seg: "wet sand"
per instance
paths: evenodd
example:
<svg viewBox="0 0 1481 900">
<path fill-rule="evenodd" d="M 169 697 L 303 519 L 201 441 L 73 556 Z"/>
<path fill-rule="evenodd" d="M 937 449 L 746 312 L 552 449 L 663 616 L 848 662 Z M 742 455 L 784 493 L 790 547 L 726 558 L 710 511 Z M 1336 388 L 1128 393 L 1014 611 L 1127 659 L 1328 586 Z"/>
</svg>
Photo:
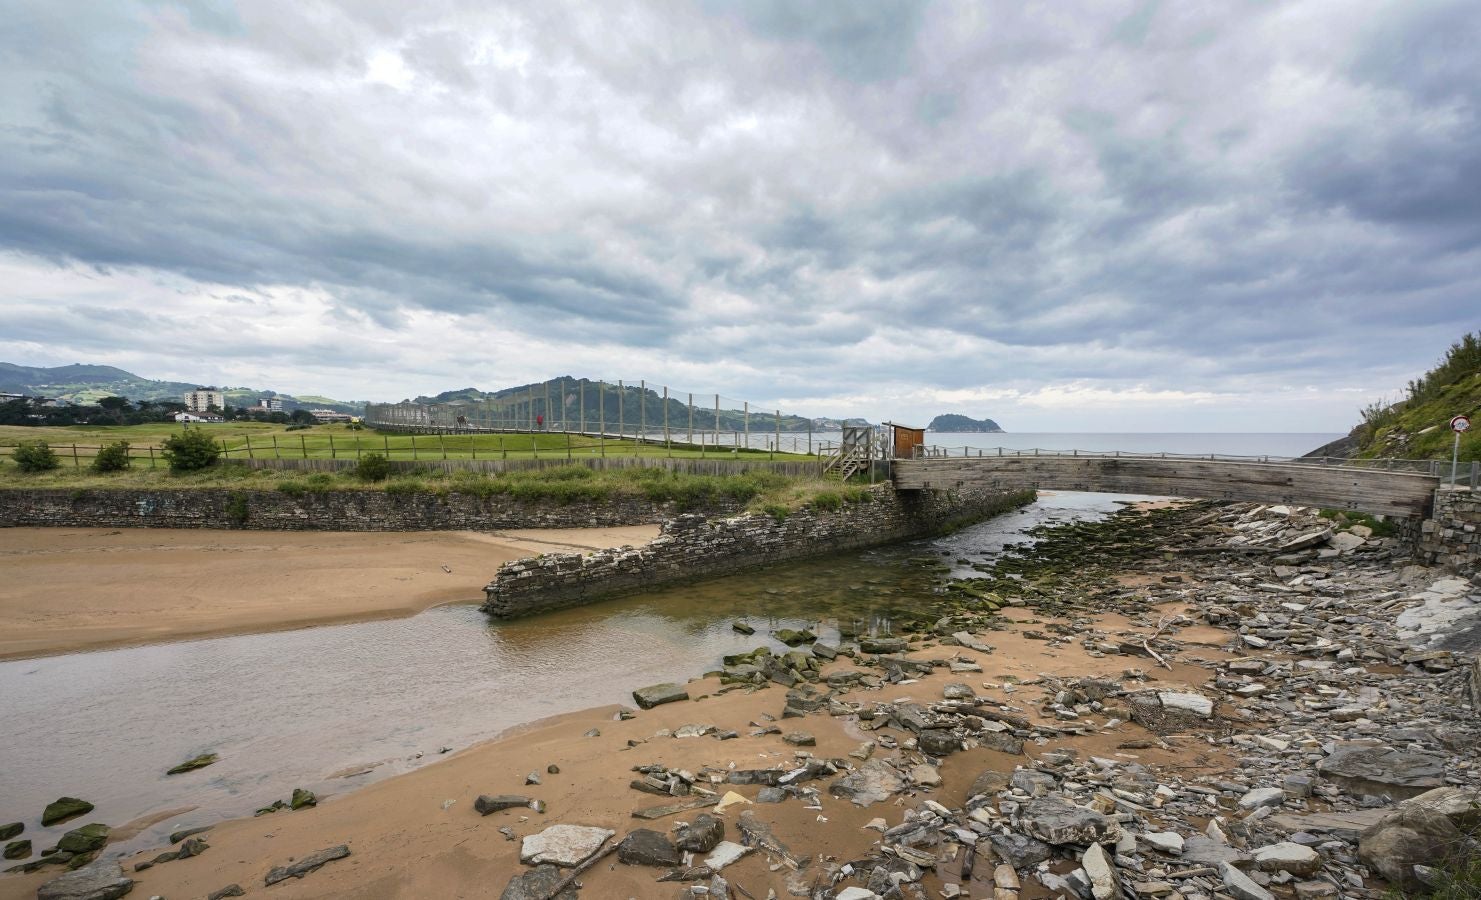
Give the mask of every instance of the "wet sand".
<svg viewBox="0 0 1481 900">
<path fill-rule="evenodd" d="M 492 533 L 458 532 L 284 532 L 141 529 L 6 528 L 0 536 L 0 660 L 161 641 L 291 629 L 323 624 L 408 616 L 442 603 L 482 601 L 482 590 L 501 563 L 537 553 L 584 551 L 646 542 L 658 534 L 657 525 L 585 529 L 526 529 Z"/>
<path fill-rule="evenodd" d="M 223 823 L 203 837 L 212 847 L 200 857 L 162 864 L 137 874 L 136 896 L 199 897 L 236 882 L 251 895 L 264 891 L 262 878 L 270 868 L 338 844 L 347 844 L 353 855 L 271 889 L 278 898 L 392 898 L 496 896 L 521 867 L 518 842 L 499 832 L 505 826 L 518 838 L 557 823 L 603 826 L 623 835 L 642 826 L 665 832 L 698 812 L 677 813 L 649 822 L 631 818 L 632 811 L 677 801 L 629 789 L 632 767 L 654 763 L 690 769 L 768 768 L 792 764 L 800 754 L 842 758 L 872 736 L 853 723 L 821 712 L 775 723 L 784 733 L 800 729 L 815 734 L 818 746 L 799 750 L 784 743 L 781 735 L 752 735 L 782 711 L 786 690 L 774 685 L 758 690 L 736 689 L 719 696 L 714 678 L 690 682 L 691 702 L 672 703 L 618 722 L 613 707 L 588 710 L 525 727 L 416 771 L 353 791 L 354 777 L 345 778 L 345 793 L 309 809 Z M 960 806 L 973 779 L 987 769 L 1007 772 L 1057 748 L 1177 768 L 1185 775 L 1226 770 L 1231 762 L 1199 737 L 1166 737 L 1167 749 L 1118 750 L 1117 743 L 1156 736 L 1131 722 L 1087 734 L 1029 743 L 1024 757 L 978 748 L 950 755 L 940 768 L 945 784 L 934 790 L 915 790 L 864 809 L 826 794 L 826 781 L 811 784 L 823 792 L 820 812 L 793 798 L 779 804 L 744 804 L 728 811 L 726 839 L 739 840 L 735 820 L 747 808 L 773 827 L 777 837 L 803 859 L 820 853 L 841 861 L 860 857 L 880 836 L 862 826 L 878 815 L 894 826 L 924 798 Z M 848 693 L 848 701 L 937 700 L 946 682 L 962 681 L 993 700 L 1010 703 L 1033 722 L 1048 722 L 1037 708 L 1054 687 L 1030 684 L 1004 689 L 1005 676 L 1031 682 L 1040 672 L 1061 676 L 1114 676 L 1139 665 L 1158 687 L 1198 688 L 1212 677 L 1205 668 L 1176 661 L 1170 671 L 1126 656 L 1091 657 L 1074 643 L 1058 647 L 1005 632 L 982 635 L 997 651 L 989 654 L 957 647 L 926 647 L 912 655 L 922 659 L 954 656 L 979 662 L 982 674 L 952 675 L 940 669 L 915 681 Z M 612 855 L 582 876 L 583 896 L 602 898 L 668 898 L 679 886 L 654 882 L 663 870 L 622 865 Z M 762 898 L 769 887 L 785 897 L 788 871 L 758 852 L 725 870 L 727 880 Z M 479 794 L 514 793 L 546 801 L 546 814 L 520 808 L 481 817 L 471 807 Z M 739 739 L 675 738 L 656 734 L 691 722 L 737 730 Z M 0 899 L 30 897 L 51 874 L 0 877 Z M 974 896 L 991 896 L 991 866 L 980 866 L 975 880 L 964 884 Z M 955 862 L 926 878 L 927 892 L 935 897 L 943 881 L 957 881 Z M 1122 616 L 1099 616 L 1099 629 L 1110 634 L 1132 627 Z M 1023 627 L 1054 620 L 1014 609 L 1009 616 Z M 720 793 L 730 790 L 755 801 L 759 786 L 710 785 Z M 159 847 L 123 860 L 125 871 L 167 848 Z M 907 751 L 879 749 L 876 758 L 907 756 Z M 1222 651 L 1201 648 L 1189 656 L 1218 657 Z M 171 821 L 181 828 L 192 824 L 188 813 Z M 529 772 L 537 772 L 543 784 L 526 786 Z M 843 658 L 827 670 L 853 668 Z M 903 740 L 907 735 L 887 728 L 882 732 Z"/>
</svg>

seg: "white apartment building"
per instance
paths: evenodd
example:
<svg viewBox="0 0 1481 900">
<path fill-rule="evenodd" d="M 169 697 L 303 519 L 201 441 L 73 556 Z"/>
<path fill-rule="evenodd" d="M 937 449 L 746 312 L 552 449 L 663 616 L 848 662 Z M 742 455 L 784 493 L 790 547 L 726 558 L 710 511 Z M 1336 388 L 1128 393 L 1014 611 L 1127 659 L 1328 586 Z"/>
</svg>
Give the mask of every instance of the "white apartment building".
<svg viewBox="0 0 1481 900">
<path fill-rule="evenodd" d="M 257 406 L 253 409 L 256 411 L 279 412 L 283 411 L 283 401 L 278 398 L 259 398 Z"/>
<path fill-rule="evenodd" d="M 213 406 L 219 410 L 225 408 L 224 397 L 221 391 L 201 388 L 184 393 L 184 400 L 187 410 L 193 412 L 206 412 Z"/>
</svg>

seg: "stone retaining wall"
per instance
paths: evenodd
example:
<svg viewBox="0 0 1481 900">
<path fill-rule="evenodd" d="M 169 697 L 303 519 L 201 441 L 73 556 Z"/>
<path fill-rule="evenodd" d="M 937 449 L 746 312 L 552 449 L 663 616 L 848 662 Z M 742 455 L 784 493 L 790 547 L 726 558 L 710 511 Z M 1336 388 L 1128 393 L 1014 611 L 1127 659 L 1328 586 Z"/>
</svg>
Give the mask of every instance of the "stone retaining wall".
<svg viewBox="0 0 1481 900">
<path fill-rule="evenodd" d="M 1465 573 L 1475 572 L 1481 562 L 1481 492 L 1463 488 L 1443 488 L 1436 492 L 1433 510 L 1431 517 L 1419 522 L 1401 525 L 1400 534 L 1408 539 L 1414 548 L 1416 557 L 1422 562 L 1443 566 Z"/>
<path fill-rule="evenodd" d="M 716 519 L 687 514 L 665 523 L 660 537 L 640 547 L 601 551 L 590 555 L 554 554 L 514 561 L 501 566 L 486 591 L 485 611 L 497 618 L 510 618 L 797 559 L 818 556 L 936 534 L 1021 506 L 1035 499 L 1032 491 L 1008 493 L 984 490 L 896 492 L 886 485 L 869 492 L 869 500 L 832 511 L 806 509 L 793 512 L 780 521 L 763 513 Z"/>
<path fill-rule="evenodd" d="M 685 511 L 673 503 L 656 503 L 638 498 L 589 503 L 522 502 L 504 495 L 483 496 L 453 492 L 392 493 L 383 491 L 339 491 L 290 495 L 279 491 L 207 489 L 167 490 L 0 490 L 0 526 L 133 527 L 348 531 L 495 530 L 511 528 L 573 528 L 662 523 Z M 698 511 L 711 515 L 731 515 L 739 510 L 740 504 L 721 503 Z"/>
</svg>

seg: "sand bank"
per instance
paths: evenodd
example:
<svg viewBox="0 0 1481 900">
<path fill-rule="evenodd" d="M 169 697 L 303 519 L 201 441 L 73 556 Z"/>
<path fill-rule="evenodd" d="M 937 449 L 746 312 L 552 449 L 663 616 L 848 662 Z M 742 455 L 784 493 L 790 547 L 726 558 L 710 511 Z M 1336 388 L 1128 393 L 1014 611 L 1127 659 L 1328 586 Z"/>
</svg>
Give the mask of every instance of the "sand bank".
<svg viewBox="0 0 1481 900">
<path fill-rule="evenodd" d="M 595 549 L 647 542 L 657 535 L 657 525 L 614 528 L 513 530 L 504 532 L 339 533 L 133 529 L 0 528 L 0 659 L 36 656 L 148 642 L 298 628 L 321 624 L 407 616 L 441 603 L 482 601 L 482 590 L 501 563 L 536 553 Z"/>
</svg>

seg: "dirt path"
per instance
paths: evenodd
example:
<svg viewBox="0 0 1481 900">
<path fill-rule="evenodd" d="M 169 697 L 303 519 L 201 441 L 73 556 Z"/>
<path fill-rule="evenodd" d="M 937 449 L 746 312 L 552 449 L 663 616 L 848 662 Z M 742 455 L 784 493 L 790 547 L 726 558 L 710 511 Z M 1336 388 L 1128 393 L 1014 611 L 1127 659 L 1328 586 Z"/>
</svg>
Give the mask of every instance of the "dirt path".
<svg viewBox="0 0 1481 900">
<path fill-rule="evenodd" d="M 584 551 L 645 542 L 657 535 L 657 525 L 619 528 L 515 530 L 493 534 L 466 532 L 362 533 L 13 528 L 0 530 L 0 660 L 167 640 L 290 629 L 320 624 L 408 616 L 442 603 L 481 601 L 482 589 L 502 562 L 537 553 Z"/>
</svg>

